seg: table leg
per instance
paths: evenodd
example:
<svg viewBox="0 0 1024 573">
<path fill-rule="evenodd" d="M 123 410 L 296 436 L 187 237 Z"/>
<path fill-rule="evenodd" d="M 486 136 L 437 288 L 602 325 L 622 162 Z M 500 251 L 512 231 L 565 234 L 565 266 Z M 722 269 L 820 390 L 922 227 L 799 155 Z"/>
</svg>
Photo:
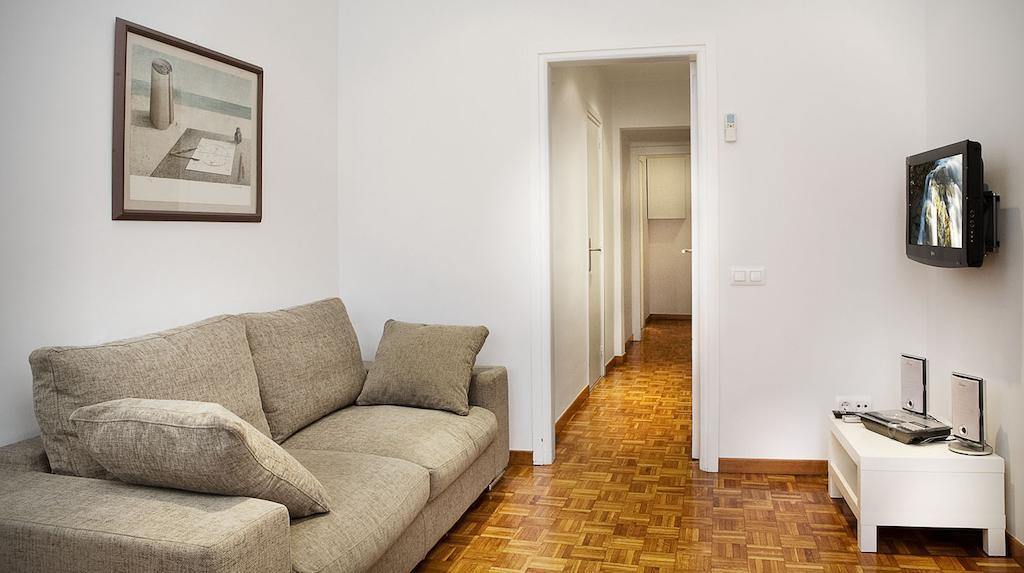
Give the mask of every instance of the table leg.
<svg viewBox="0 0 1024 573">
<path fill-rule="evenodd" d="M 858 524 L 858 541 L 860 552 L 877 552 L 877 526 L 859 521 Z"/>
<path fill-rule="evenodd" d="M 836 485 L 836 478 L 832 469 L 830 467 L 828 470 L 828 493 L 830 497 L 834 499 L 843 497 L 840 491 Z"/>
<path fill-rule="evenodd" d="M 991 528 L 983 531 L 983 550 L 988 556 L 995 557 L 1002 557 L 1006 556 L 1006 536 L 1004 528 Z"/>
</svg>

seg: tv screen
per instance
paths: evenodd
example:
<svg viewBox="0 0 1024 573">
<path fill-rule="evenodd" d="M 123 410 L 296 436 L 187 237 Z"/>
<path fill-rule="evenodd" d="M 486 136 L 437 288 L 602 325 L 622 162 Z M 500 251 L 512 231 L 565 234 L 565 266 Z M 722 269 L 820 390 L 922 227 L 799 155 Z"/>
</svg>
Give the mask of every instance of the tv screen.
<svg viewBox="0 0 1024 573">
<path fill-rule="evenodd" d="M 906 161 L 906 251 L 909 258 L 929 265 L 947 267 L 966 267 L 981 266 L 989 239 L 995 237 L 995 227 L 986 198 L 980 143 L 966 140 L 908 157 Z"/>
<path fill-rule="evenodd" d="M 910 234 L 909 239 L 916 245 L 959 248 L 963 248 L 963 221 L 962 212 L 964 195 L 963 176 L 963 153 L 909 167 L 908 178 L 910 210 L 909 215 Z"/>
</svg>

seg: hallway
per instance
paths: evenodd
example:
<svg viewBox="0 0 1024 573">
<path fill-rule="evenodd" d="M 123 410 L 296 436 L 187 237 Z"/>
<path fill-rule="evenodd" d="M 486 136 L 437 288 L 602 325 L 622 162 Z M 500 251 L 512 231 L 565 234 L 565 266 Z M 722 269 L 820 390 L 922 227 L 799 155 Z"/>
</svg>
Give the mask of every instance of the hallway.
<svg viewBox="0 0 1024 573">
<path fill-rule="evenodd" d="M 965 571 L 1024 572 L 1011 558 L 988 558 L 981 553 L 979 532 L 882 528 L 877 555 L 857 552 L 854 518 L 842 502 L 834 502 L 827 496 L 825 476 L 702 473 L 690 458 L 691 369 L 690 364 L 691 337 L 689 321 L 653 321 L 645 329 L 645 340 L 630 349 L 623 364 L 612 369 L 558 437 L 556 460 L 552 466 L 512 466 L 493 491 L 484 495 L 419 566 L 419 571 L 718 571 L 753 573 Z"/>
</svg>

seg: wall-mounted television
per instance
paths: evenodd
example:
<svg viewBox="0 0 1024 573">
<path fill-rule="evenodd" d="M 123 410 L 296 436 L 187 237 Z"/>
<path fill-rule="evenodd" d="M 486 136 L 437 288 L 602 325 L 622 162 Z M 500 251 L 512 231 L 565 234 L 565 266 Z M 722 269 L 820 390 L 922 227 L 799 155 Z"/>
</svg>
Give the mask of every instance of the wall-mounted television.
<svg viewBox="0 0 1024 573">
<path fill-rule="evenodd" d="M 980 267 L 987 252 L 993 252 L 998 246 L 996 219 L 998 197 L 989 191 L 984 183 L 984 171 L 981 144 L 970 140 L 960 142 L 908 157 L 906 161 L 906 192 L 907 210 L 906 233 L 906 253 L 910 259 L 934 266 L 945 267 Z"/>
</svg>

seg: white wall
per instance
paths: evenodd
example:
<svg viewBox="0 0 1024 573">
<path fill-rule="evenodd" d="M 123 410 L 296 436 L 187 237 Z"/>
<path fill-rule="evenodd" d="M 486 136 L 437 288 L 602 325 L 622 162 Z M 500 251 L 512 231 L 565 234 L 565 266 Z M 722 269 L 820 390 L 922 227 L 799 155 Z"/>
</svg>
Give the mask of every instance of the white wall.
<svg viewBox="0 0 1024 573">
<path fill-rule="evenodd" d="M 28 353 L 41 345 L 93 343 L 169 327 L 218 313 L 267 309 L 337 294 L 337 9 L 332 1 L 305 1 L 301 10 L 271 2 L 181 0 L 173 3 L 121 1 L 93 2 L 7 0 L 0 9 L 0 77 L 4 78 L 0 122 L 4 130 L 0 176 L 4 207 L 0 211 L 0 265 L 2 277 L 0 337 L 0 444 L 37 434 L 32 405 Z M 110 221 L 113 45 L 116 15 L 262 66 L 265 72 L 263 220 L 262 224 Z"/>
<path fill-rule="evenodd" d="M 954 369 L 986 378 L 988 438 L 1007 462 L 1008 529 L 1018 534 L 1024 521 L 1024 494 L 1019 487 L 1024 479 L 1024 389 L 1022 385 L 1022 313 L 1024 293 L 1024 245 L 1022 241 L 1022 192 L 1024 188 L 1024 139 L 1024 115 L 1019 102 L 1024 86 L 1024 78 L 1014 60 L 1024 53 L 1024 39 L 1018 27 L 1024 20 L 1024 4 L 1012 1 L 969 3 L 942 1 L 927 4 L 927 141 L 923 150 L 967 139 L 982 142 L 986 181 L 1003 198 L 1000 220 L 1001 252 L 987 257 L 981 269 L 929 269 L 917 293 L 927 298 L 927 352 L 931 373 L 929 409 L 949 419 L 949 376 Z M 951 43 L 950 38 L 970 39 Z"/>
<path fill-rule="evenodd" d="M 826 458 L 826 415 L 837 393 L 872 394 L 877 405 L 897 405 L 896 369 L 899 352 L 924 352 L 924 305 L 914 287 L 922 283 L 924 271 L 904 255 L 904 157 L 920 150 L 923 139 L 925 63 L 923 4 L 918 2 L 799 3 L 770 1 L 746 12 L 728 33 L 719 34 L 719 112 L 737 114 L 739 141 L 719 144 L 721 210 L 721 453 L 722 457 Z M 762 287 L 734 287 L 727 285 L 730 266 L 765 265 L 768 283 Z"/>
<path fill-rule="evenodd" d="M 719 145 L 723 284 L 730 265 L 766 265 L 769 285 L 759 288 L 721 288 L 721 455 L 728 457 L 824 458 L 827 410 L 835 393 L 857 391 L 894 399 L 893 361 L 900 351 L 924 352 L 924 302 L 910 290 L 926 273 L 903 256 L 903 157 L 919 150 L 924 139 L 925 27 L 922 2 L 664 2 L 652 0 L 596 6 L 586 1 L 489 3 L 456 0 L 441 4 L 409 1 L 343 4 L 340 16 L 340 283 L 368 354 L 386 318 L 487 324 L 492 333 L 479 360 L 507 365 L 510 371 L 513 449 L 531 449 L 531 286 L 535 188 L 539 185 L 538 52 L 710 43 L 717 63 L 718 110 L 738 113 L 740 142 Z M 870 206 L 869 214 L 849 208 L 851 203 Z M 403 169 L 387 169 L 400 156 Z"/>
<path fill-rule="evenodd" d="M 557 420 L 589 382 L 589 292 L 587 280 L 588 192 L 587 110 L 591 110 L 600 116 L 604 143 L 601 150 L 603 170 L 610 171 L 608 122 L 611 118 L 609 91 L 598 67 L 594 66 L 553 67 L 551 74 L 550 100 L 551 206 L 552 322 L 553 326 L 552 347 L 553 384 L 552 419 Z M 601 253 L 588 256 L 602 257 L 606 276 L 610 274 L 614 252 L 610 235 L 606 231 L 603 241 L 596 237 L 593 247 L 603 249 Z M 604 196 L 611 191 L 610 177 L 602 178 Z M 611 304 L 612 292 L 606 289 L 605 301 Z M 606 337 L 606 351 L 611 349 L 610 337 Z M 606 322 L 611 322 L 611 313 L 605 312 Z"/>
</svg>

